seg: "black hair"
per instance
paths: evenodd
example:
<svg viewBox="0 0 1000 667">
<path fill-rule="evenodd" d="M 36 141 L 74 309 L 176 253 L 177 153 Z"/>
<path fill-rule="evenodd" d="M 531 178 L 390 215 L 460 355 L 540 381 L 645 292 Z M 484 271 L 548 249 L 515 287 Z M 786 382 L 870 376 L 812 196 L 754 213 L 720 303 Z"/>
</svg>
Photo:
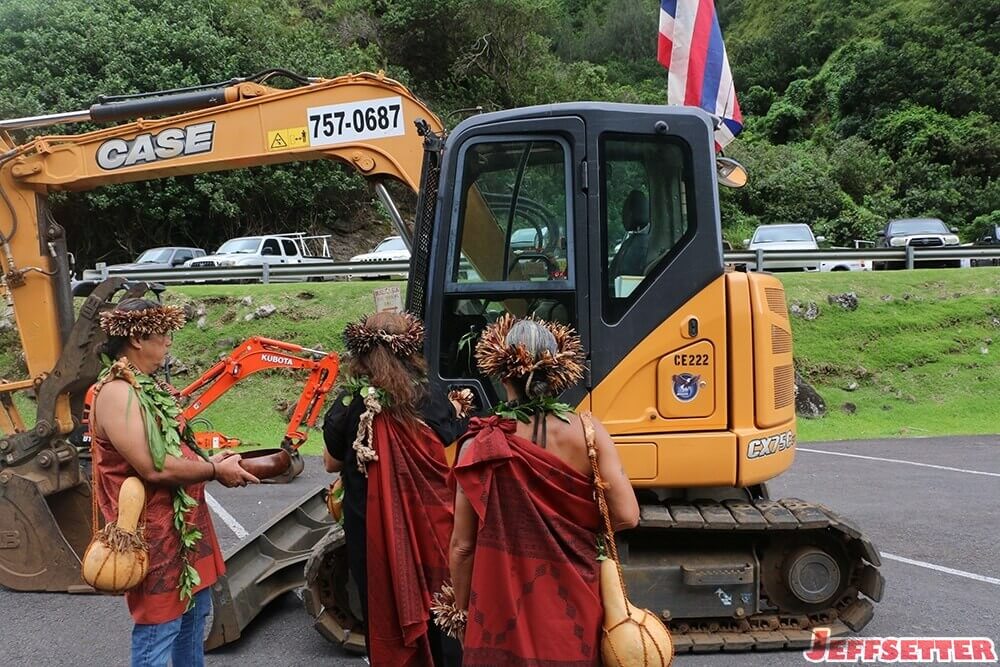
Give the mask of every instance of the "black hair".
<svg viewBox="0 0 1000 667">
<path fill-rule="evenodd" d="M 102 347 L 102 352 L 107 355 L 113 360 L 118 359 L 122 354 L 131 337 L 129 336 L 108 336 L 106 341 Z M 159 307 L 159 303 L 143 298 L 127 298 L 116 304 L 114 310 L 123 311 L 141 311 Z M 140 337 L 144 339 L 149 337 L 147 334 Z"/>
</svg>

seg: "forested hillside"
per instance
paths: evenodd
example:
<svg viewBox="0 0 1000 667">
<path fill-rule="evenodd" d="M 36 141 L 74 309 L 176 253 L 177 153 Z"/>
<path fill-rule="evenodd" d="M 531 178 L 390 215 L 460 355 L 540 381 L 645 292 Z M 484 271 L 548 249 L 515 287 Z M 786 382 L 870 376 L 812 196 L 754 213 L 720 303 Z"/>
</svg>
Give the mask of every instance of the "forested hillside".
<svg viewBox="0 0 1000 667">
<path fill-rule="evenodd" d="M 463 116 L 449 112 L 480 105 L 487 109 L 583 99 L 665 103 L 666 73 L 655 61 L 658 3 L 653 0 L 193 0 L 0 0 L 0 118 L 82 109 L 102 94 L 128 93 L 217 81 L 275 66 L 322 77 L 378 68 L 408 84 L 452 125 Z M 723 222 L 728 237 L 737 242 L 761 222 L 807 222 L 836 242 L 870 237 L 888 216 L 934 215 L 959 228 L 968 240 L 975 226 L 1000 217 L 998 94 L 1000 90 L 1000 0 L 781 0 L 716 0 L 747 128 L 727 152 L 747 164 L 752 183 L 742 191 L 723 193 Z M 358 232 L 385 224 L 364 181 L 331 164 L 308 163 L 110 187 L 89 193 L 58 196 L 55 211 L 82 263 L 123 259 L 151 243 L 193 243 L 211 248 L 227 236 L 251 231 L 326 230 L 338 234 L 341 257 L 358 246 Z M 85 127 L 54 128 L 74 133 Z"/>
</svg>

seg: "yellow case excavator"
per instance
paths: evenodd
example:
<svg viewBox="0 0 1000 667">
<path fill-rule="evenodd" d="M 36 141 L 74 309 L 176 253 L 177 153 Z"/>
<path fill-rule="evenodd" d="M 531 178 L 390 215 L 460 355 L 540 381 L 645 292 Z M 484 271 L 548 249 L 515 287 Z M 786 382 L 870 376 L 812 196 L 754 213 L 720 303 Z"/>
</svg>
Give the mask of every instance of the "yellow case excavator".
<svg viewBox="0 0 1000 667">
<path fill-rule="evenodd" d="M 273 71 L 215 86 L 105 100 L 87 111 L 0 122 L 0 295 L 13 306 L 30 377 L 0 385 L 0 584 L 19 590 L 68 591 L 79 585 L 79 555 L 89 539 L 89 485 L 69 436 L 78 424 L 83 394 L 97 376 L 98 315 L 123 290 L 144 291 L 117 278 L 101 284 L 74 315 L 65 237 L 44 203 L 50 191 L 88 189 L 111 183 L 312 159 L 335 159 L 371 179 L 412 251 L 406 308 L 426 320 L 429 373 L 453 388 L 469 388 L 483 408 L 498 400 L 497 388 L 477 373 L 469 341 L 504 312 L 556 320 L 576 326 L 589 353 L 585 382 L 562 397 L 599 417 L 614 438 L 642 506 L 640 526 L 620 536 L 619 552 L 635 605 L 659 611 L 671 627 L 678 651 L 808 647 L 813 627 L 830 628 L 834 636 L 862 629 L 884 587 L 878 552 L 853 523 L 815 502 L 769 498 L 765 483 L 792 465 L 796 447 L 791 329 L 783 287 L 772 275 L 732 272 L 723 263 L 717 186 L 743 178 L 714 156 L 714 118 L 696 109 L 587 102 L 538 106 L 473 116 L 446 134 L 440 120 L 404 86 L 377 73 L 319 80 Z M 330 524 L 321 494 L 313 491 L 226 556 L 228 573 L 215 592 L 216 612 L 208 647 L 234 640 L 262 606 L 279 594 L 306 583 L 305 603 L 321 633 L 351 650 L 363 648 L 363 634 L 350 602 L 342 530 Z M 132 122 L 78 135 L 40 137 L 17 145 L 9 131 L 82 120 L 105 122 L 139 118 Z M 380 179 L 396 179 L 419 194 L 413 228 L 399 218 Z M 35 390 L 38 416 L 28 431 L 10 396 L 25 388 Z M 271 88 L 265 82 L 280 73 L 298 84 L 290 89 Z"/>
</svg>

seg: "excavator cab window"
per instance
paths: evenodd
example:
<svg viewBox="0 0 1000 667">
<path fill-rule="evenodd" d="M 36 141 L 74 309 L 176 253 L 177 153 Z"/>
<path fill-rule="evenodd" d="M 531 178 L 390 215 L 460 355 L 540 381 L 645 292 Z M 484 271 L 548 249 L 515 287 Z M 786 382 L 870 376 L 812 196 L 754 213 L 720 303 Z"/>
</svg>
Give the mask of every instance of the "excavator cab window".
<svg viewBox="0 0 1000 667">
<path fill-rule="evenodd" d="M 477 137 L 465 143 L 461 149 L 453 214 L 457 231 L 451 250 L 442 315 L 439 367 L 441 377 L 450 381 L 469 381 L 486 393 L 489 403 L 503 395 L 501 387 L 492 385 L 475 369 L 474 348 L 481 330 L 504 314 L 527 315 L 576 324 L 575 278 L 569 259 L 573 251 L 571 150 L 564 137 L 540 135 L 521 137 Z"/>
<path fill-rule="evenodd" d="M 666 136 L 605 134 L 600 139 L 601 159 L 603 272 L 605 288 L 604 308 L 606 321 L 618 321 L 629 307 L 648 286 L 659 272 L 659 267 L 672 256 L 694 231 L 688 211 L 684 150 L 676 140 Z"/>
<path fill-rule="evenodd" d="M 460 252 L 456 255 L 452 277 L 457 282 L 532 282 L 563 281 L 567 279 L 567 229 L 570 216 L 567 193 L 568 150 L 562 140 L 534 138 L 508 141 L 475 141 L 465 150 L 460 204 Z"/>
</svg>

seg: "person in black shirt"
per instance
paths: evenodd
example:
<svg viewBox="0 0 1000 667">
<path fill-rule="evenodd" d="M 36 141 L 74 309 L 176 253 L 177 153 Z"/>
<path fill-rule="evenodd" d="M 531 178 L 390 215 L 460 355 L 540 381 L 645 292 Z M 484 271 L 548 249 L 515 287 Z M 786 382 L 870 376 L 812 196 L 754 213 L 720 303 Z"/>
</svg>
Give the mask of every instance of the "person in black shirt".
<svg viewBox="0 0 1000 667">
<path fill-rule="evenodd" d="M 447 576 L 447 553 L 453 519 L 453 496 L 446 482 L 449 469 L 442 450 L 464 433 L 468 421 L 459 415 L 460 406 L 448 399 L 444 388 L 427 381 L 423 356 L 423 324 L 409 315 L 380 312 L 347 327 L 344 337 L 348 352 L 343 388 L 324 418 L 325 461 L 328 472 L 340 472 L 343 485 L 343 523 L 347 541 L 349 570 L 359 590 L 372 664 L 448 664 L 460 659 L 458 647 L 429 622 L 430 597 Z M 379 571 L 380 576 L 369 580 L 368 571 Z"/>
</svg>

